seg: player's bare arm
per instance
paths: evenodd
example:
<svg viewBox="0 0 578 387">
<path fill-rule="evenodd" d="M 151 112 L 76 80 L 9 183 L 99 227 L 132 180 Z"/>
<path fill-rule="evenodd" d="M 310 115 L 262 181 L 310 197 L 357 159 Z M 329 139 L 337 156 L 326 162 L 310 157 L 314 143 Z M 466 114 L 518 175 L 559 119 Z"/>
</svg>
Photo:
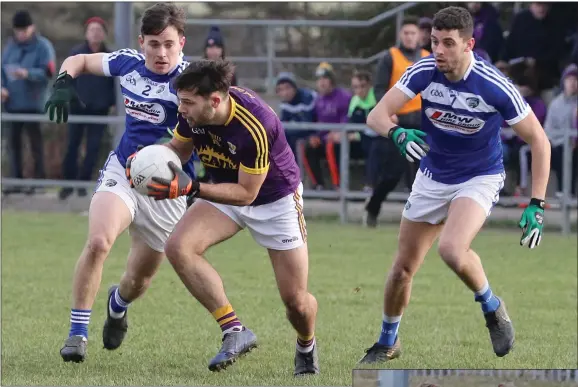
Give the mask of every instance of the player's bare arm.
<svg viewBox="0 0 578 387">
<path fill-rule="evenodd" d="M 66 58 L 62 64 L 59 73 L 65 72 L 73 78 L 75 78 L 82 74 L 89 74 L 103 76 L 105 75 L 103 71 L 103 58 L 106 53 L 93 53 L 91 54 L 79 54 Z"/>
<path fill-rule="evenodd" d="M 257 174 L 248 173 L 239 168 L 238 183 L 229 183 L 209 184 L 201 183 L 197 197 L 210 201 L 219 203 L 240 206 L 245 206 L 249 205 L 255 200 L 264 181 L 268 172 Z"/>
<path fill-rule="evenodd" d="M 387 138 L 390 130 L 397 124 L 392 121 L 392 116 L 411 99 L 403 91 L 393 86 L 383 97 L 378 103 L 374 109 L 372 109 L 367 118 L 367 125 L 377 133 Z"/>
<path fill-rule="evenodd" d="M 428 149 L 428 146 L 422 138 L 426 136 L 426 133 L 410 128 L 401 128 L 393 121 L 397 121 L 396 113 L 411 99 L 406 93 L 397 87 L 392 87 L 384 96 L 369 114 L 367 120 L 367 125 L 378 134 L 392 139 L 402 155 L 410 162 L 415 162 L 425 156 Z"/>
<path fill-rule="evenodd" d="M 550 170 L 551 148 L 550 143 L 543 128 L 532 111 L 528 115 L 518 123 L 512 125 L 513 129 L 520 138 L 530 145 L 532 156 L 531 170 L 532 174 L 532 194 L 530 202 L 522 214 L 518 227 L 522 229 L 522 236 L 520 242 L 520 246 L 527 246 L 532 249 L 538 246 L 541 241 L 544 218 L 545 199 Z"/>
<path fill-rule="evenodd" d="M 530 112 L 526 118 L 511 126 L 517 135 L 525 141 L 531 147 L 532 161 L 531 169 L 532 177 L 532 198 L 545 200 L 546 192 L 550 171 L 551 149 L 549 141 L 544 130 L 533 112 Z"/>
<path fill-rule="evenodd" d="M 157 200 L 174 199 L 180 196 L 192 196 L 218 203 L 239 206 L 244 206 L 249 205 L 255 200 L 264 181 L 267 175 L 267 170 L 256 173 L 246 168 L 239 168 L 237 183 L 220 183 L 214 184 L 200 183 L 189 178 L 180 167 L 169 161 L 169 167 L 174 171 L 174 177 L 172 181 L 156 177 L 153 178 L 154 183 L 148 185 L 149 195 Z M 192 154 L 192 141 L 185 142 L 176 138 L 169 143 L 169 147 L 175 151 L 182 160 L 188 160 L 187 156 Z"/>
<path fill-rule="evenodd" d="M 215 184 L 205 183 L 200 183 L 188 177 L 180 167 L 169 161 L 169 167 L 174 171 L 174 177 L 172 181 L 156 177 L 153 177 L 153 182 L 147 186 L 149 190 L 148 195 L 155 198 L 157 200 L 174 199 L 180 196 L 193 196 L 217 203 L 239 206 L 246 206 L 251 204 L 255 200 L 264 181 L 267 175 L 267 172 L 256 174 L 250 173 L 240 169 L 237 183 L 219 183 Z"/>
<path fill-rule="evenodd" d="M 167 143 L 165 145 L 174 151 L 179 157 L 182 162 L 185 163 L 191 159 L 194 149 L 194 144 L 191 138 L 182 138 L 175 129 L 173 139 Z"/>
</svg>

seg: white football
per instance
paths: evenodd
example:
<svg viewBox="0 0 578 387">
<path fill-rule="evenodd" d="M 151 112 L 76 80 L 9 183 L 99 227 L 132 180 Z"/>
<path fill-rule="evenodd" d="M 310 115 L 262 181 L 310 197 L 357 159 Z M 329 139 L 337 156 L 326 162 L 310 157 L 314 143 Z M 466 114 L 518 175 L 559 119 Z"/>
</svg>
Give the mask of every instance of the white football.
<svg viewBox="0 0 578 387">
<path fill-rule="evenodd" d="M 169 180 L 173 179 L 174 175 L 168 164 L 169 160 L 173 162 L 178 166 L 181 166 L 181 162 L 177 154 L 171 149 L 164 145 L 155 144 L 143 148 L 139 151 L 131 162 L 130 171 L 130 175 L 134 185 L 134 189 L 141 194 L 146 195 L 148 190 L 147 185 L 152 182 L 152 177 L 157 177 Z"/>
</svg>

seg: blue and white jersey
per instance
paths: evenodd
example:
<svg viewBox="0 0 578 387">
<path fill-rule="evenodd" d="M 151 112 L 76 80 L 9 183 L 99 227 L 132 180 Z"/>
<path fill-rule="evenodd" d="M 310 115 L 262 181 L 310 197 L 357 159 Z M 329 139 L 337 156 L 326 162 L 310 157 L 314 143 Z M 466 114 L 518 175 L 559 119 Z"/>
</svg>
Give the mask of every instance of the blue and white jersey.
<svg viewBox="0 0 578 387">
<path fill-rule="evenodd" d="M 501 125 L 504 119 L 510 126 L 518 123 L 530 113 L 531 109 L 509 79 L 493 66 L 472 52 L 471 62 L 462 80 L 455 82 L 449 81 L 444 74 L 437 70 L 433 55 L 423 58 L 408 68 L 395 86 L 411 98 L 421 92 L 422 104 L 422 131 L 427 133 L 426 141 L 430 147 L 430 152 L 420 162 L 420 170 L 433 180 L 445 184 L 458 184 L 477 176 L 496 174 L 504 172 L 500 134 Z"/>
<path fill-rule="evenodd" d="M 114 52 L 105 54 L 102 61 L 103 71 L 106 76 L 120 77 L 121 90 L 123 95 L 126 114 L 125 131 L 115 152 L 121 164 L 125 166 L 127 158 L 136 151 L 138 145 L 149 146 L 170 135 L 170 131 L 176 126 L 178 113 L 178 98 L 172 85 L 171 80 L 183 71 L 189 63 L 181 59 L 171 72 L 163 75 L 154 73 L 146 68 L 144 55 L 132 49 L 122 49 Z M 192 159 L 183 166 L 184 171 L 194 179 L 194 168 Z"/>
</svg>

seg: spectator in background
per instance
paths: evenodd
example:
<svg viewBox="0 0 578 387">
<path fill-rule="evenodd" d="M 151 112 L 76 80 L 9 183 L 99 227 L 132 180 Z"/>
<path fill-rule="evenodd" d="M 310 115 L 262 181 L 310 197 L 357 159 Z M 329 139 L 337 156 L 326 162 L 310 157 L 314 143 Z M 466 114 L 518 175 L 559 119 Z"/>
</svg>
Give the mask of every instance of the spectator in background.
<svg viewBox="0 0 578 387">
<path fill-rule="evenodd" d="M 50 41 L 37 32 L 31 16 L 27 10 L 15 12 L 12 22 L 14 37 L 7 43 L 2 56 L 2 99 L 5 111 L 9 113 L 32 114 L 43 114 L 50 79 L 55 75 L 55 54 L 53 46 Z M 45 178 L 43 155 L 43 140 L 39 122 L 14 122 L 10 124 L 9 141 L 13 174 L 14 178 L 23 178 L 23 151 L 22 136 L 25 131 L 30 139 L 32 157 L 34 161 L 35 178 Z M 19 187 L 13 190 L 4 192 L 23 192 Z M 34 189 L 29 189 L 27 193 L 34 193 Z"/>
<path fill-rule="evenodd" d="M 552 156 L 551 166 L 555 173 L 557 178 L 557 195 L 560 197 L 562 192 L 563 152 L 564 139 L 565 131 L 571 130 L 576 134 L 577 127 L 578 97 L 578 66 L 574 64 L 570 64 L 564 71 L 561 80 L 563 92 L 556 97 L 549 105 L 544 127 L 552 146 Z M 578 147 L 575 139 L 573 148 L 572 165 L 571 195 L 576 196 L 576 185 L 578 173 Z"/>
<path fill-rule="evenodd" d="M 403 21 L 400 32 L 401 42 L 398 47 L 391 47 L 381 59 L 377 66 L 374 86 L 376 100 L 379 101 L 389 89 L 393 87 L 408 67 L 423 57 L 428 56 L 430 52 L 420 47 L 418 21 L 413 18 L 408 18 Z M 375 151 L 382 155 L 384 167 L 378 183 L 374 188 L 371 198 L 367 201 L 364 223 L 367 227 L 377 227 L 377 218 L 381 209 L 381 204 L 395 188 L 404 174 L 408 173 L 406 184 L 410 190 L 417 169 L 409 167 L 409 162 L 400 153 L 390 139 L 380 136 L 375 140 L 380 142 L 375 145 L 380 149 Z M 396 112 L 400 126 L 421 129 L 421 95 L 418 95 Z"/>
<path fill-rule="evenodd" d="M 573 46 L 570 57 L 570 63 L 572 63 L 578 66 L 578 29 L 577 29 L 573 37 Z"/>
<path fill-rule="evenodd" d="M 351 95 L 347 90 L 336 86 L 335 76 L 333 68 L 330 64 L 323 62 L 318 67 L 315 74 L 317 78 L 317 95 L 315 103 L 315 114 L 318 123 L 348 123 L 348 112 Z M 327 131 L 321 131 L 309 137 L 305 149 L 305 166 L 306 172 L 316 190 L 323 189 L 324 185 L 324 180 L 321 165 L 323 158 L 326 158 L 328 163 L 333 185 L 335 187 L 339 185 L 338 176 L 338 167 L 337 160 L 335 155 L 334 140 L 339 136 L 340 132 L 333 132 L 338 134 L 332 134 Z"/>
<path fill-rule="evenodd" d="M 361 124 L 365 124 L 367 115 L 376 103 L 371 82 L 371 72 L 363 71 L 355 71 L 351 80 L 351 88 L 354 94 L 349 103 L 347 115 L 349 123 Z M 335 188 L 340 185 L 340 159 L 342 135 L 342 131 L 332 131 L 327 135 L 326 142 L 326 154 L 328 158 L 332 183 Z M 365 160 L 364 144 L 366 146 L 365 137 L 361 131 L 352 131 L 347 133 L 347 137 L 349 144 L 349 156 L 350 160 Z M 330 160 L 329 156 L 333 157 L 335 160 Z M 337 166 L 331 169 L 331 165 Z M 369 129 L 366 130 L 375 133 Z"/>
<path fill-rule="evenodd" d="M 279 106 L 280 114 L 280 120 L 283 122 L 302 122 L 306 123 L 315 122 L 315 101 L 316 95 L 315 91 L 307 88 L 299 88 L 294 74 L 290 72 L 282 72 L 278 74 L 276 85 L 276 95 L 280 98 L 281 102 Z M 297 156 L 297 140 L 306 138 L 315 133 L 315 131 L 297 130 L 286 129 L 285 134 L 288 142 L 295 155 Z"/>
<path fill-rule="evenodd" d="M 432 19 L 425 17 L 420 18 L 418 23 L 419 29 L 419 44 L 421 48 L 431 52 L 431 34 L 433 23 Z"/>
<path fill-rule="evenodd" d="M 504 41 L 502 28 L 499 23 L 499 13 L 495 7 L 490 3 L 472 2 L 468 2 L 467 6 L 474 19 L 474 29 L 473 36 L 475 40 L 475 48 L 485 51 L 490 57 L 489 63 L 498 61 Z"/>
<path fill-rule="evenodd" d="M 366 124 L 368 113 L 375 107 L 377 103 L 372 85 L 372 77 L 370 72 L 366 71 L 357 71 L 353 74 L 351 85 L 354 95 L 350 102 L 348 114 L 350 124 Z M 379 154 L 379 150 L 373 152 L 373 145 L 379 134 L 367 127 L 364 131 L 350 134 L 359 138 L 361 147 L 360 151 L 365 159 L 365 179 L 366 185 L 364 190 L 369 191 L 372 187 L 376 185 L 381 166 L 381 160 L 383 155 Z M 355 150 L 352 147 L 352 156 Z"/>
<path fill-rule="evenodd" d="M 510 78 L 509 66 L 506 62 L 500 61 L 494 64 L 494 66 L 506 77 Z"/>
<path fill-rule="evenodd" d="M 508 62 L 513 59 L 520 58 L 525 58 L 527 63 L 534 68 L 538 81 L 538 88 L 539 92 L 553 87 L 556 83 L 560 72 L 559 61 L 564 56 L 565 44 L 565 32 L 564 27 L 559 25 L 555 17 L 549 14 L 550 4 L 546 3 L 531 3 L 529 9 L 521 11 L 515 15 L 508 36 L 505 41 L 501 55 L 501 60 Z"/>
<path fill-rule="evenodd" d="M 98 159 L 102 137 L 107 128 L 107 124 L 76 124 L 68 123 L 68 144 L 63 163 L 63 175 L 66 180 L 90 180 Z M 85 104 L 84 109 L 75 102 L 71 106 L 70 113 L 74 115 L 84 115 L 107 116 L 110 108 L 115 105 L 115 87 L 114 78 L 91 75 L 81 75 L 74 79 L 76 91 L 81 101 Z M 110 52 L 104 43 L 107 36 L 107 26 L 105 21 L 99 17 L 92 17 L 85 22 L 85 41 L 72 49 L 70 55 Z M 86 151 L 84 161 L 79 173 L 78 168 L 78 151 L 86 132 Z M 59 194 L 60 199 L 64 200 L 73 193 L 73 188 L 62 188 Z M 82 188 L 78 190 L 79 196 L 86 196 L 86 189 Z"/>
<path fill-rule="evenodd" d="M 212 26 L 209 31 L 207 37 L 205 41 L 205 45 L 203 57 L 206 59 L 212 60 L 225 59 L 226 57 L 225 50 L 224 39 L 220 30 L 219 26 Z M 238 86 L 236 71 L 234 72 L 231 84 L 233 86 Z"/>
<path fill-rule="evenodd" d="M 521 94 L 532 109 L 537 118 L 541 125 L 543 125 L 545 121 L 547 112 L 547 107 L 543 100 L 539 94 L 538 90 L 538 86 L 536 80 L 526 76 L 523 76 L 514 81 L 514 82 Z"/>
</svg>

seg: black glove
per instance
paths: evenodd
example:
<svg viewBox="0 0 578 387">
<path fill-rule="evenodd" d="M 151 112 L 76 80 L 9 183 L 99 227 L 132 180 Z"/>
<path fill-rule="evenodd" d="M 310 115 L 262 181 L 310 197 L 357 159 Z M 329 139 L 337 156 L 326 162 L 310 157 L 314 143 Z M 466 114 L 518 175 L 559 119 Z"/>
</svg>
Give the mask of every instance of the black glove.
<svg viewBox="0 0 578 387">
<path fill-rule="evenodd" d="M 75 101 L 83 108 L 85 108 L 85 104 L 80 100 L 74 88 L 73 79 L 65 70 L 59 74 L 53 87 L 53 91 L 45 104 L 44 113 L 49 112 L 49 120 L 54 121 L 56 110 L 56 123 L 68 122 L 68 117 L 71 102 Z"/>
</svg>

